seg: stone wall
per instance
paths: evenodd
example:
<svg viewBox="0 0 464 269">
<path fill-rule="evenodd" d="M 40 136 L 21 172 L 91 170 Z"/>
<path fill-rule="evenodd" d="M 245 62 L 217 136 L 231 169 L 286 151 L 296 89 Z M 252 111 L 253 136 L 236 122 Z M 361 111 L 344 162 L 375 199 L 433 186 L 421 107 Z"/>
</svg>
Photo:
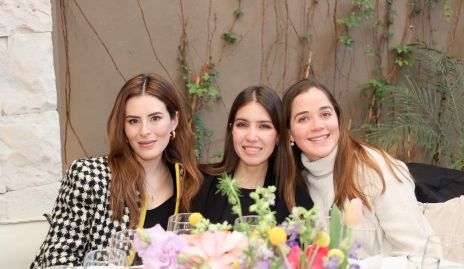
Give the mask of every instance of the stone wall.
<svg viewBox="0 0 464 269">
<path fill-rule="evenodd" d="M 0 3 L 0 147 L 0 222 L 8 221 L 13 222 L 40 218 L 43 213 L 50 212 L 56 197 L 62 173 L 59 122 L 57 110 L 57 100 L 53 59 L 52 30 L 52 16 L 50 0 L 7 0 Z"/>
</svg>

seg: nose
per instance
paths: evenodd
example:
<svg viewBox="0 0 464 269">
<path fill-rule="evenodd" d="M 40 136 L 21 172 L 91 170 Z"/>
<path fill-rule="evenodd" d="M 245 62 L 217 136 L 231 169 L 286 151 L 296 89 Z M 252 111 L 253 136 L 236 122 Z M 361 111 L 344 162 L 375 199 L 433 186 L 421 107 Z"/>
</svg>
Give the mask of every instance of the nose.
<svg viewBox="0 0 464 269">
<path fill-rule="evenodd" d="M 148 122 L 144 121 L 142 121 L 140 132 L 141 135 L 144 136 L 149 135 L 151 132 L 150 126 L 149 126 Z"/>
<path fill-rule="evenodd" d="M 258 138 L 258 129 L 257 131 L 256 127 L 251 127 L 248 132 L 246 136 L 246 139 L 249 141 L 256 141 Z"/>
<path fill-rule="evenodd" d="M 311 125 L 311 129 L 313 130 L 317 130 L 322 129 L 324 125 L 323 126 L 323 122 L 322 119 L 318 118 L 319 117 L 314 117 L 312 120 Z"/>
</svg>

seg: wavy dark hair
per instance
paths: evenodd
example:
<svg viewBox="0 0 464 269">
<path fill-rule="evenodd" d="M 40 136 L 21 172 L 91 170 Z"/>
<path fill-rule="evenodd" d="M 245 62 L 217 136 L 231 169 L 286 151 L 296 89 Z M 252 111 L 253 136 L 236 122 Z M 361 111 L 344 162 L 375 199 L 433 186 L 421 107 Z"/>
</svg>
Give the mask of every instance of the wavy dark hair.
<svg viewBox="0 0 464 269">
<path fill-rule="evenodd" d="M 304 79 L 289 87 L 286 91 L 283 97 L 283 102 L 284 116 L 287 130 L 291 130 L 291 124 L 292 106 L 293 102 L 299 95 L 314 89 L 320 90 L 328 98 L 336 113 L 339 127 L 339 135 L 337 154 L 335 161 L 333 174 L 335 197 L 334 201 L 339 208 L 343 208 L 345 201 L 357 197 L 361 199 L 363 203 L 367 208 L 371 209 L 371 205 L 369 204 L 365 194 L 361 190 L 357 182 L 357 168 L 362 162 L 377 173 L 381 179 L 382 187 L 381 193 L 384 193 L 386 188 L 384 176 L 379 166 L 366 151 L 365 147 L 372 148 L 382 155 L 388 167 L 396 178 L 400 180 L 397 173 L 408 173 L 393 163 L 392 158 L 384 151 L 376 146 L 365 143 L 352 137 L 343 120 L 341 108 L 331 92 L 326 86 L 314 80 Z M 302 172 L 305 169 L 300 158 L 302 152 L 295 143 L 292 151 L 292 155 L 297 167 L 297 181 L 303 181 Z"/>
<path fill-rule="evenodd" d="M 134 152 L 127 140 L 124 129 L 126 104 L 129 99 L 135 96 L 148 95 L 155 97 L 165 104 L 171 119 L 178 115 L 178 122 L 175 139 L 171 140 L 163 153 L 162 159 L 168 164 L 181 163 L 183 173 L 180 189 L 181 189 L 181 209 L 188 211 L 190 204 L 190 200 L 197 194 L 203 177 L 198 169 L 194 152 L 194 148 L 185 145 L 194 145 L 194 135 L 187 122 L 187 116 L 184 110 L 183 100 L 172 85 L 160 76 L 156 74 L 149 74 L 140 74 L 128 80 L 122 87 L 117 96 L 107 124 L 110 148 L 108 160 L 112 175 L 112 179 L 110 187 L 110 202 L 113 213 L 113 218 L 120 221 L 126 205 L 129 211 L 130 219 L 130 226 L 134 227 L 138 222 L 141 202 L 145 194 L 145 175 L 143 167 L 137 160 Z"/>
<path fill-rule="evenodd" d="M 213 175 L 220 175 L 224 173 L 233 173 L 239 162 L 239 157 L 235 151 L 233 143 L 232 130 L 236 115 L 238 110 L 249 103 L 254 102 L 261 105 L 268 113 L 275 128 L 278 134 L 278 142 L 273 151 L 269 159 L 269 167 L 273 169 L 276 176 L 276 182 L 279 193 L 284 200 L 290 211 L 295 205 L 295 164 L 289 157 L 291 153 L 291 149 L 288 143 L 288 133 L 284 121 L 282 110 L 282 103 L 280 98 L 274 90 L 264 86 L 251 86 L 242 91 L 236 98 L 232 105 L 227 122 L 227 128 L 226 132 L 223 159 L 218 163 L 206 165 L 202 165 L 201 169 L 207 173 Z"/>
</svg>

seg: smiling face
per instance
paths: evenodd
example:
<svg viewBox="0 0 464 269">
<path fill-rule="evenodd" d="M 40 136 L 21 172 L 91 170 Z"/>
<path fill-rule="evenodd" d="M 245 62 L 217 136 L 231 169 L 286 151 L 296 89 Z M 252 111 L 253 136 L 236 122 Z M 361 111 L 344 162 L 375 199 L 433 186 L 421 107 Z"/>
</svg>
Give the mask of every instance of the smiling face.
<svg viewBox="0 0 464 269">
<path fill-rule="evenodd" d="M 314 161 L 327 156 L 332 152 L 337 145 L 340 136 L 338 118 L 335 110 L 328 98 L 322 91 L 314 87 L 298 95 L 293 101 L 291 107 L 290 130 L 290 139 L 295 142 L 309 160 Z"/>
<path fill-rule="evenodd" d="M 149 95 L 133 96 L 127 101 L 125 111 L 125 134 L 130 145 L 140 162 L 147 162 L 160 160 L 163 152 L 169 143 L 170 137 L 170 132 L 174 130 L 177 126 L 178 121 L 177 114 L 172 120 L 167 110 L 165 103 L 153 96 Z"/>
<path fill-rule="evenodd" d="M 278 138 L 277 132 L 273 124 L 270 116 L 263 106 L 255 102 L 249 102 L 237 111 L 232 127 L 232 136 L 234 149 L 239 158 L 239 165 L 252 166 L 257 166 L 266 165 L 269 158 L 273 152 Z"/>
</svg>

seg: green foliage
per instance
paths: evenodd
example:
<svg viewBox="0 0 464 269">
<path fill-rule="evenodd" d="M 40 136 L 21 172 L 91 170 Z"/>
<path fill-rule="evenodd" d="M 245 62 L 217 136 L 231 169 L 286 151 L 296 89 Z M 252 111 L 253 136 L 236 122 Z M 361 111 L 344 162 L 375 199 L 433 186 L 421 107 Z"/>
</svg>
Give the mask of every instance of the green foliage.
<svg viewBox="0 0 464 269">
<path fill-rule="evenodd" d="M 375 56 L 375 52 L 373 48 L 367 48 L 366 50 L 366 54 L 370 57 L 371 57 Z"/>
<path fill-rule="evenodd" d="M 312 38 L 312 34 L 308 32 L 305 32 L 302 36 L 303 39 L 308 41 Z"/>
<path fill-rule="evenodd" d="M 392 47 L 392 49 L 396 54 L 395 64 L 399 65 L 401 68 L 404 64 L 406 66 L 410 66 L 414 63 L 413 62 L 410 57 L 413 52 L 414 48 L 414 47 L 409 45 L 397 44 Z"/>
<path fill-rule="evenodd" d="M 194 119 L 195 135 L 195 154 L 198 159 L 202 156 L 202 153 L 207 145 L 207 142 L 210 141 L 210 140 L 214 133 L 213 131 L 205 127 L 205 125 L 203 121 L 199 115 L 198 114 L 194 114 L 193 119 Z"/>
<path fill-rule="evenodd" d="M 237 215 L 240 219 L 242 223 L 243 221 L 243 216 L 240 201 L 240 197 L 241 197 L 239 185 L 233 177 L 224 173 L 221 178 L 220 177 L 217 185 L 218 189 L 218 191 L 217 192 L 224 196 L 228 197 L 228 201 L 232 207 L 232 212 Z"/>
<path fill-rule="evenodd" d="M 333 204 L 330 210 L 330 240 L 331 238 L 329 248 L 334 248 L 338 246 L 340 242 L 341 236 L 341 230 L 342 225 L 341 216 L 341 212 L 339 208 L 338 208 L 336 204 Z"/>
<path fill-rule="evenodd" d="M 445 18 L 446 21 L 449 22 L 453 14 L 453 11 L 449 2 L 450 1 L 446 1 L 443 6 L 443 14 Z"/>
<path fill-rule="evenodd" d="M 353 41 L 352 37 L 348 35 L 342 35 L 338 37 L 340 38 L 339 39 L 341 43 L 348 47 L 352 47 Z"/>
<path fill-rule="evenodd" d="M 391 85 L 385 81 L 373 79 L 372 79 L 362 86 L 362 91 L 365 92 L 370 92 L 375 96 L 376 100 L 378 103 L 382 103 L 382 100 L 391 89 Z"/>
<path fill-rule="evenodd" d="M 464 65 L 459 59 L 450 57 L 439 51 L 423 48 L 416 48 L 412 55 L 417 64 L 406 71 L 409 72 L 400 84 L 393 86 L 385 101 L 390 105 L 390 112 L 384 122 L 369 135 L 381 146 L 388 149 L 395 149 L 401 145 L 405 149 L 418 148 L 430 153 L 436 164 L 443 162 L 461 167 L 464 156 Z"/>
<path fill-rule="evenodd" d="M 232 43 L 236 43 L 241 36 L 238 34 L 234 32 L 225 32 L 227 33 L 223 33 L 222 38 L 224 40 L 228 42 L 234 44 Z"/>
<path fill-rule="evenodd" d="M 374 8 L 374 4 L 373 0 L 352 0 L 353 6 L 353 11 L 349 17 L 337 19 L 336 21 L 337 25 L 345 26 L 347 32 L 338 37 L 341 43 L 348 47 L 352 47 L 353 41 L 351 37 L 348 33 L 349 30 L 353 28 L 361 28 L 361 23 L 363 19 L 370 19 L 372 16 Z"/>
<path fill-rule="evenodd" d="M 236 18 L 240 18 L 240 17 L 244 16 L 244 12 L 239 8 L 238 7 L 235 11 L 234 9 L 234 15 Z"/>
<path fill-rule="evenodd" d="M 463 170 L 464 172 L 464 138 L 460 140 L 461 148 L 461 153 L 459 158 L 455 161 L 451 167 L 451 168 L 459 170 Z"/>
<path fill-rule="evenodd" d="M 199 115 L 200 110 L 210 101 L 217 101 L 220 96 L 218 91 L 215 86 L 215 83 L 218 73 L 215 68 L 215 64 L 211 61 L 204 66 L 201 74 L 191 81 L 191 69 L 186 59 L 185 50 L 185 43 L 184 46 L 180 46 L 178 59 L 181 67 L 181 77 L 184 82 L 188 96 L 192 118 L 190 122 L 195 134 L 195 156 L 200 159 L 205 148 L 213 135 L 212 131 L 206 127 Z"/>
</svg>

